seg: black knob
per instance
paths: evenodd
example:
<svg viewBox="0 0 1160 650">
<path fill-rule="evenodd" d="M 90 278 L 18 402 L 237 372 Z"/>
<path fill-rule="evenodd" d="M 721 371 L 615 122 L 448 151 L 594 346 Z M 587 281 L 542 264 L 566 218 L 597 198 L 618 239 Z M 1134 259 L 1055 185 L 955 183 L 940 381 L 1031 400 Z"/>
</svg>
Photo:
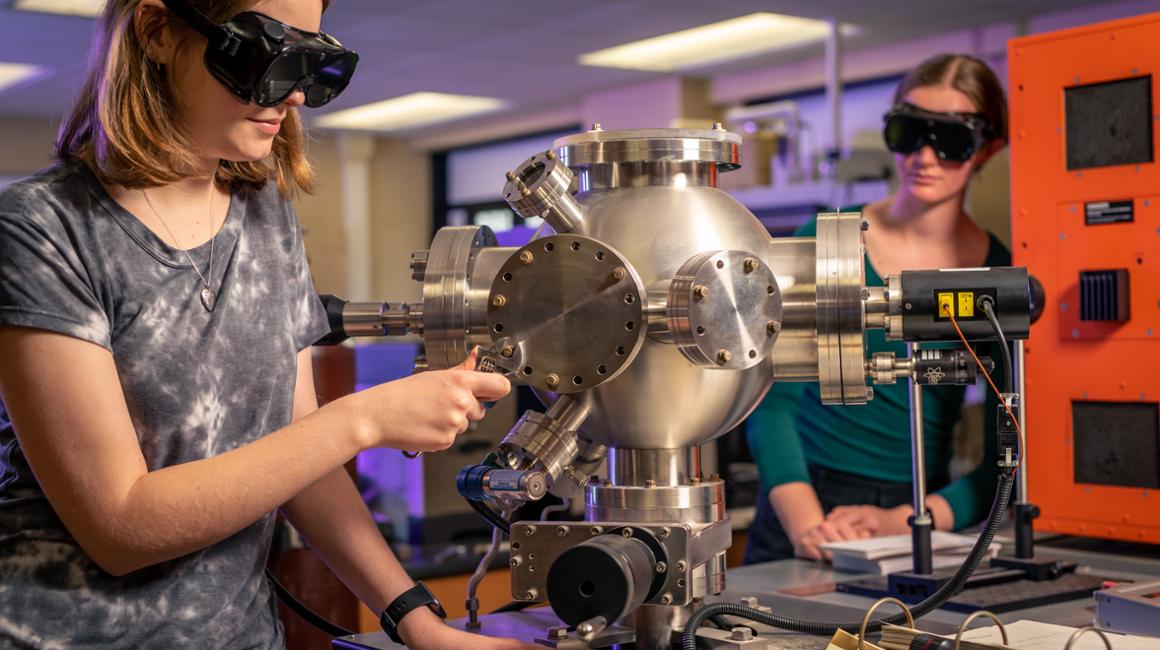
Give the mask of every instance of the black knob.
<svg viewBox="0 0 1160 650">
<path fill-rule="evenodd" d="M 1030 322 L 1035 323 L 1041 316 L 1045 307 L 1045 291 L 1043 285 L 1036 277 L 1029 275 L 1028 278 L 1029 292 Z"/>
</svg>

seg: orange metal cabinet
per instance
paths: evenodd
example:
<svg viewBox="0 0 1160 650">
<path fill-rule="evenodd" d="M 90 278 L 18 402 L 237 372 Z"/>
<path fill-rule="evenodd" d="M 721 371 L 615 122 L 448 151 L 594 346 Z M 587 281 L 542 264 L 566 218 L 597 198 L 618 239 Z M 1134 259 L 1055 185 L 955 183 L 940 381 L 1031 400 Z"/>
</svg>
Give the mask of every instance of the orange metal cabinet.
<svg viewBox="0 0 1160 650">
<path fill-rule="evenodd" d="M 1160 432 L 1155 431 L 1160 393 L 1160 161 L 1160 17 L 1159 13 L 1011 40 L 1008 47 L 1009 74 L 1013 252 L 1015 265 L 1023 265 L 1044 284 L 1046 310 L 1027 341 L 1028 496 L 1041 507 L 1040 529 L 1094 537 L 1160 543 Z"/>
</svg>

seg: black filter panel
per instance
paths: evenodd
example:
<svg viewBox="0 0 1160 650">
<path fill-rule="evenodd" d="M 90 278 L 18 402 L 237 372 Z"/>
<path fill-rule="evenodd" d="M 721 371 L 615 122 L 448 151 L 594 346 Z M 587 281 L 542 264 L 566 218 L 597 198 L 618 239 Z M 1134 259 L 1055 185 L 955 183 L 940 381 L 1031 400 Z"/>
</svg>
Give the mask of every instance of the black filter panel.
<svg viewBox="0 0 1160 650">
<path fill-rule="evenodd" d="M 1079 282 L 1080 304 L 1080 317 L 1082 321 L 1096 321 L 1125 322 L 1130 319 L 1129 276 L 1127 269 L 1114 269 L 1110 270 L 1101 270 L 1081 271 Z"/>
<path fill-rule="evenodd" d="M 1109 82 L 1065 88 L 1065 109 L 1067 170 L 1073 170 L 1116 165 L 1150 163 L 1154 160 L 1152 129 L 1152 114 L 1151 75 Z"/>
<path fill-rule="evenodd" d="M 1160 488 L 1160 411 L 1156 402 L 1116 402 L 1072 401 L 1074 444 L 1074 482 L 1144 488 Z"/>
</svg>

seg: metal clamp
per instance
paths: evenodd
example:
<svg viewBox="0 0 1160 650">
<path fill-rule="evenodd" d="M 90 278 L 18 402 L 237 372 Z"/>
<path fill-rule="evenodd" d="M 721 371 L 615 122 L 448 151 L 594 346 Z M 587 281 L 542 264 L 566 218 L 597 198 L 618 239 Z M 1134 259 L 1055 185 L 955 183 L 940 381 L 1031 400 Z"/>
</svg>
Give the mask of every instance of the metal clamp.
<svg viewBox="0 0 1160 650">
<path fill-rule="evenodd" d="M 889 597 L 884 597 L 873 603 L 863 617 L 859 629 L 858 638 L 858 650 L 865 650 L 865 636 L 870 617 L 879 606 L 886 603 L 892 603 L 898 605 L 902 610 L 906 617 L 909 629 L 916 629 L 913 616 L 907 605 L 897 598 Z"/>
<path fill-rule="evenodd" d="M 959 627 L 953 645 L 952 650 L 959 650 L 962 636 L 970 623 L 980 617 L 987 617 L 994 621 L 999 628 L 1002 638 L 1003 645 L 1008 645 L 1008 636 L 1004 625 L 1000 619 L 992 612 L 985 610 L 978 610 L 967 617 Z"/>
</svg>

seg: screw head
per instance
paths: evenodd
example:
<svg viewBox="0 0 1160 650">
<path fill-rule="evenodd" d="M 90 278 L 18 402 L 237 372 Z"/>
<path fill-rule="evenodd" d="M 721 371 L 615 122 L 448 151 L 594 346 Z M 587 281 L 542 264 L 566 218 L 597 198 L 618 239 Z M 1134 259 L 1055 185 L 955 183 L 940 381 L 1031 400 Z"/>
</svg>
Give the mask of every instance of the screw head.
<svg viewBox="0 0 1160 650">
<path fill-rule="evenodd" d="M 536 532 L 536 527 L 532 525 L 528 525 L 524 527 L 524 532 L 525 536 L 533 536 Z"/>
<path fill-rule="evenodd" d="M 623 280 L 627 275 L 627 270 L 622 267 L 616 267 L 613 272 L 613 277 L 618 280 Z"/>
<path fill-rule="evenodd" d="M 656 486 L 656 484 L 655 480 L 649 479 L 648 478 L 645 482 L 645 487 L 648 488 L 652 488 Z"/>
<path fill-rule="evenodd" d="M 514 352 L 515 350 L 513 346 L 507 345 L 502 348 L 500 352 L 502 356 L 506 358 L 510 358 L 514 356 Z"/>
<path fill-rule="evenodd" d="M 545 154 L 545 158 L 549 160 L 555 160 L 557 156 L 556 155 L 554 151 L 550 150 L 548 150 Z"/>
<path fill-rule="evenodd" d="M 519 260 L 525 265 L 533 263 L 534 258 L 533 254 L 529 251 L 526 250 L 521 252 L 519 256 Z"/>
<path fill-rule="evenodd" d="M 556 531 L 558 536 L 561 537 L 567 536 L 569 532 L 569 528 L 565 526 L 558 526 Z"/>
<path fill-rule="evenodd" d="M 511 171 L 507 171 L 505 175 L 506 180 L 510 182 L 516 180 L 517 176 Z"/>
<path fill-rule="evenodd" d="M 594 122 L 591 127 L 590 131 L 603 131 L 602 125 L 598 122 Z"/>
<path fill-rule="evenodd" d="M 690 478 L 690 483 L 692 486 L 696 486 L 700 485 L 701 481 L 701 477 L 699 476 L 695 476 Z"/>
<path fill-rule="evenodd" d="M 506 297 L 501 294 L 496 294 L 492 299 L 491 304 L 495 307 L 503 307 L 507 301 Z"/>
<path fill-rule="evenodd" d="M 551 388 L 554 388 L 558 386 L 560 382 L 559 375 L 552 373 L 547 375 L 545 379 L 546 385 Z"/>
<path fill-rule="evenodd" d="M 667 572 L 667 567 L 666 563 L 662 562 L 658 562 L 655 567 L 655 571 L 659 574 L 663 574 Z"/>
<path fill-rule="evenodd" d="M 621 535 L 626 538 L 631 538 L 633 535 L 633 531 L 629 528 L 626 528 L 622 529 Z"/>
<path fill-rule="evenodd" d="M 531 601 L 535 600 L 537 593 L 535 589 L 530 589 L 525 592 L 524 596 L 526 601 Z"/>
<path fill-rule="evenodd" d="M 870 225 L 868 221 L 868 220 L 863 219 L 860 224 L 860 228 L 862 231 L 866 231 L 869 229 Z"/>
<path fill-rule="evenodd" d="M 672 596 L 669 594 L 663 594 L 660 600 L 661 604 L 666 605 L 670 604 L 672 601 Z"/>
<path fill-rule="evenodd" d="M 778 321 L 771 320 L 767 322 L 767 333 L 771 335 L 778 333 L 782 329 L 782 324 Z"/>
<path fill-rule="evenodd" d="M 671 535 L 671 530 L 667 527 L 662 527 L 658 532 L 658 537 L 661 539 L 666 539 Z"/>
<path fill-rule="evenodd" d="M 722 349 L 717 352 L 717 361 L 719 365 L 723 365 L 729 362 L 732 358 L 732 354 L 729 350 Z"/>
<path fill-rule="evenodd" d="M 714 122 L 712 126 L 713 131 L 714 130 L 724 130 L 723 124 L 720 122 Z"/>
<path fill-rule="evenodd" d="M 745 273 L 750 273 L 754 271 L 757 267 L 757 260 L 753 258 L 746 258 L 743 263 L 743 269 Z"/>
<path fill-rule="evenodd" d="M 509 563 L 512 568 L 518 567 L 521 564 L 522 560 L 520 556 L 512 556 Z"/>
<path fill-rule="evenodd" d="M 676 567 L 677 571 L 682 573 L 686 571 L 687 567 L 686 563 L 682 560 L 677 562 Z"/>
<path fill-rule="evenodd" d="M 732 628 L 730 638 L 735 641 L 747 641 L 753 638 L 752 630 L 747 627 L 739 626 Z"/>
<path fill-rule="evenodd" d="M 561 626 L 552 626 L 547 629 L 547 637 L 554 639 L 563 639 L 567 637 L 568 633 L 567 627 Z"/>
<path fill-rule="evenodd" d="M 531 190 L 525 186 L 520 189 L 520 192 L 522 196 L 527 197 L 531 195 Z"/>
<path fill-rule="evenodd" d="M 602 533 L 602 527 L 598 526 L 594 526 L 590 528 L 590 534 L 594 536 Z"/>
<path fill-rule="evenodd" d="M 694 296 L 699 299 L 703 299 L 709 296 L 709 288 L 703 285 L 699 285 L 694 288 Z"/>
</svg>

